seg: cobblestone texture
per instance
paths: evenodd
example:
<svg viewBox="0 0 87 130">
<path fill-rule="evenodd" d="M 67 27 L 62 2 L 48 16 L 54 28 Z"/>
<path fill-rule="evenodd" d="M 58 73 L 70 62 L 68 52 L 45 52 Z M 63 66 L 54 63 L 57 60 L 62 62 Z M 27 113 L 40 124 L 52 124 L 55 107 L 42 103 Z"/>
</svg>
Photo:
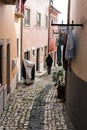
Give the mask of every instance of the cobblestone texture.
<svg viewBox="0 0 87 130">
<path fill-rule="evenodd" d="M 42 77 L 36 77 L 34 84 L 29 86 L 22 83 L 23 84 L 18 85 L 17 89 L 14 92 L 10 97 L 8 101 L 8 105 L 6 109 L 3 112 L 0 117 L 0 130 L 75 130 L 72 124 L 71 123 L 67 113 L 66 110 L 64 103 L 58 102 L 56 97 L 57 95 L 56 87 L 54 87 L 52 80 L 51 75 L 44 74 Z"/>
</svg>

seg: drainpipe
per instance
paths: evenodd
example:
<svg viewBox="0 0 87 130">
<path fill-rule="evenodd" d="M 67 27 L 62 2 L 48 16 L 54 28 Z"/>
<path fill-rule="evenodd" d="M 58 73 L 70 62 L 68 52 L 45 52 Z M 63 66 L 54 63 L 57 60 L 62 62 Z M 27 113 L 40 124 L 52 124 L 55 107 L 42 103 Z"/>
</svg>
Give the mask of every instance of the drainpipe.
<svg viewBox="0 0 87 130">
<path fill-rule="evenodd" d="M 21 73 L 22 67 L 22 53 L 23 41 L 23 23 L 22 25 L 23 21 L 21 17 L 20 26 L 20 45 L 21 43 L 20 48 L 20 79 L 22 79 L 22 71 Z"/>
<path fill-rule="evenodd" d="M 48 54 L 49 52 L 49 47 L 50 35 L 50 0 L 49 0 L 49 4 L 48 13 Z"/>
</svg>

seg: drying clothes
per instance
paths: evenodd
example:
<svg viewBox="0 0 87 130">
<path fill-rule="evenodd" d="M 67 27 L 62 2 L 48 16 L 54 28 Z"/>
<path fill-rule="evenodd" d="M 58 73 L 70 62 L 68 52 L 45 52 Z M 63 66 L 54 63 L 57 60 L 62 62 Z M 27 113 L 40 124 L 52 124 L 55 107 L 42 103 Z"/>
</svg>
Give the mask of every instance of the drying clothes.
<svg viewBox="0 0 87 130">
<path fill-rule="evenodd" d="M 60 44 L 64 46 L 66 44 L 67 36 L 66 37 L 67 33 L 65 32 L 63 33 L 62 34 L 62 44 Z"/>
<path fill-rule="evenodd" d="M 59 42 L 59 37 L 57 37 L 56 42 L 56 44 L 57 48 L 59 44 L 58 40 Z"/>
<path fill-rule="evenodd" d="M 59 34 L 58 38 L 56 40 L 57 52 L 57 62 L 58 66 L 61 66 L 62 65 L 61 60 L 61 34 Z"/>
<path fill-rule="evenodd" d="M 72 31 L 71 26 L 68 31 L 68 35 L 66 47 L 65 54 L 65 59 L 68 61 L 72 59 L 74 55 L 73 53 L 74 45 L 74 40 Z"/>
<path fill-rule="evenodd" d="M 68 69 L 68 62 L 65 58 L 65 56 L 66 44 L 63 46 L 63 67 L 66 72 Z"/>
<path fill-rule="evenodd" d="M 62 65 L 61 60 L 61 45 L 59 44 L 57 48 L 57 60 L 58 66 L 61 66 Z"/>
<path fill-rule="evenodd" d="M 65 43 L 65 39 L 66 41 L 65 37 L 66 38 L 64 33 L 60 33 L 58 36 L 58 38 L 56 40 L 56 45 L 57 47 L 60 43 L 60 45 L 64 45 Z"/>
<path fill-rule="evenodd" d="M 65 58 L 65 53 L 67 41 L 67 34 L 65 34 L 65 43 L 63 47 L 63 67 L 66 72 L 68 69 L 68 62 Z"/>
</svg>

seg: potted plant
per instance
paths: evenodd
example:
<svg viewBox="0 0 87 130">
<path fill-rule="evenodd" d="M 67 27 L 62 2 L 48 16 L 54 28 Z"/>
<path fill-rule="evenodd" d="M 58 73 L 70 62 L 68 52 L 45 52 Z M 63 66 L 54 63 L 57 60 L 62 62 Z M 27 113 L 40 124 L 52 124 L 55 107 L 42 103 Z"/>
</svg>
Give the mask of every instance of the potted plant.
<svg viewBox="0 0 87 130">
<path fill-rule="evenodd" d="M 65 101 L 65 85 L 64 81 L 65 83 L 64 78 L 65 80 L 64 75 L 64 71 L 62 70 L 57 71 L 59 72 L 53 72 L 52 79 L 54 83 L 55 81 L 55 86 L 57 86 L 57 98 L 61 100 L 61 101 Z"/>
</svg>

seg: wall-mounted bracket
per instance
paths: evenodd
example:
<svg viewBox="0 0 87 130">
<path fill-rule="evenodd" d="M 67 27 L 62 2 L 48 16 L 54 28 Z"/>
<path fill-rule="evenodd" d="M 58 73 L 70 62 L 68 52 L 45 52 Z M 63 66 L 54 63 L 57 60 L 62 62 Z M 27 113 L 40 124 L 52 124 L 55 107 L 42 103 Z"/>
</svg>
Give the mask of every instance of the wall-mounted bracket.
<svg viewBox="0 0 87 130">
<path fill-rule="evenodd" d="M 57 24 L 51 23 L 51 26 L 83 26 L 83 24 Z"/>
</svg>

